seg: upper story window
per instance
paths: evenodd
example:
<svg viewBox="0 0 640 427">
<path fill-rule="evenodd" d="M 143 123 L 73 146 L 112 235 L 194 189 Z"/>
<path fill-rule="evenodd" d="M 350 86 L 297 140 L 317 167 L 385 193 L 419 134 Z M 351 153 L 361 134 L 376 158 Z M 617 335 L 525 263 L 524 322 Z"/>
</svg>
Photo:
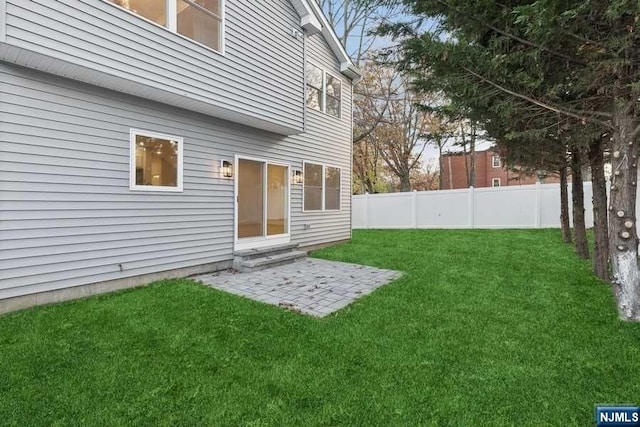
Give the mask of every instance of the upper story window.
<svg viewBox="0 0 640 427">
<path fill-rule="evenodd" d="M 162 26 L 166 26 L 167 22 L 166 18 L 167 14 L 167 0 L 110 0 L 111 2 L 158 24 Z"/>
<path fill-rule="evenodd" d="M 314 65 L 309 63 L 307 66 L 307 107 L 318 110 L 339 118 L 341 115 L 341 97 L 342 91 L 341 86 L 342 82 L 339 78 L 332 75 Z"/>
<path fill-rule="evenodd" d="M 319 68 L 311 64 L 308 64 L 307 69 L 307 107 L 321 111 L 325 110 L 323 102 L 324 98 L 324 91 L 323 87 L 324 75 L 323 71 Z"/>
<path fill-rule="evenodd" d="M 221 4 L 222 0 L 178 0 L 177 5 L 177 32 L 183 35 L 201 43 L 219 52 L 222 50 L 222 9 Z"/>
<path fill-rule="evenodd" d="M 501 186 L 501 182 L 500 178 L 493 178 L 492 181 L 492 187 L 499 187 Z"/>
<path fill-rule="evenodd" d="M 493 157 L 492 155 L 492 167 L 495 168 L 500 168 L 501 166 L 501 160 L 499 156 L 498 155 L 494 155 Z"/>
<path fill-rule="evenodd" d="M 223 0 L 107 0 L 170 30 L 189 38 L 218 52 L 223 52 Z"/>
<path fill-rule="evenodd" d="M 336 117 L 340 117 L 341 113 L 341 80 L 333 76 L 326 74 L 326 112 L 331 115 Z"/>
</svg>

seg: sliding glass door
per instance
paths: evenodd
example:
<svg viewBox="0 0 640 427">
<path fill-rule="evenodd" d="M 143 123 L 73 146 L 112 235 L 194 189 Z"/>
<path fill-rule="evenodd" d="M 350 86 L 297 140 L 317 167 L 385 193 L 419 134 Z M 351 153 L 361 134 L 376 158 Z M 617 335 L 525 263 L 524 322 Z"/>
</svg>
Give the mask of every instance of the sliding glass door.
<svg viewBox="0 0 640 427">
<path fill-rule="evenodd" d="M 264 163 L 249 160 L 239 159 L 238 164 L 238 194 L 237 198 L 238 202 L 238 230 L 237 235 L 239 239 L 250 237 L 258 237 L 263 235 L 264 223 L 264 183 L 263 179 L 264 173 Z"/>
<path fill-rule="evenodd" d="M 266 235 L 270 236 L 275 235 L 279 235 L 288 233 L 288 168 L 284 166 L 272 164 L 267 164 L 267 181 L 266 190 L 267 220 Z"/>
<path fill-rule="evenodd" d="M 236 249 L 256 248 L 285 243 L 289 241 L 289 166 L 253 159 L 237 158 L 236 194 L 236 213 Z"/>
</svg>

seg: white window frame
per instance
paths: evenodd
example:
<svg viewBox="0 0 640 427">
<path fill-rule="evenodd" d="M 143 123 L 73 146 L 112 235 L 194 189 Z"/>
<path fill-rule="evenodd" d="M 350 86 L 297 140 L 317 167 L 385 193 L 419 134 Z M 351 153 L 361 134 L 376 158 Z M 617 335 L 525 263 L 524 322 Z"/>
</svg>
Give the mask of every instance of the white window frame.
<svg viewBox="0 0 640 427">
<path fill-rule="evenodd" d="M 500 168 L 501 166 L 501 161 L 500 156 L 496 155 L 493 155 L 492 158 L 492 167 L 495 168 Z"/>
<path fill-rule="evenodd" d="M 499 178 L 492 178 L 492 188 L 501 187 L 501 179 Z M 497 184 L 497 185 L 494 184 L 498 183 Z"/>
<path fill-rule="evenodd" d="M 325 73 L 323 69 L 316 64 L 312 62 L 308 61 L 308 65 L 310 65 L 318 69 L 322 73 L 322 77 L 319 90 L 321 92 L 319 101 L 320 105 L 319 109 L 308 106 L 307 94 L 307 90 L 309 87 L 313 88 L 317 90 L 318 88 L 309 84 L 308 82 L 309 78 L 309 73 L 305 65 L 305 107 L 311 110 L 317 111 L 324 112 L 325 106 L 325 94 L 326 90 L 325 85 Z"/>
<path fill-rule="evenodd" d="M 184 142 L 183 138 L 161 133 L 136 129 L 130 129 L 130 138 L 129 142 L 130 148 L 130 190 L 134 191 L 155 192 L 183 192 L 183 160 Z M 142 136 L 161 139 L 174 140 L 178 142 L 177 173 L 177 187 L 161 186 L 136 185 L 136 136 Z"/>
<path fill-rule="evenodd" d="M 240 250 L 257 249 L 290 243 L 291 235 L 291 164 L 268 159 L 239 155 L 235 155 L 234 164 L 234 198 L 235 202 L 234 213 L 234 250 Z M 286 176 L 287 182 L 286 194 L 287 198 L 287 233 L 276 235 L 240 238 L 238 236 L 238 216 L 239 186 L 239 161 L 242 159 L 263 163 L 265 166 L 263 172 L 263 179 L 266 185 L 268 178 L 268 164 L 275 165 L 287 168 Z M 263 213 L 266 227 L 268 203 L 267 205 L 268 196 L 265 191 L 263 194 Z"/>
<path fill-rule="evenodd" d="M 342 119 L 342 108 L 343 102 L 342 89 L 343 83 L 342 79 L 335 75 L 327 71 L 324 71 L 323 83 L 324 85 L 323 91 L 324 101 L 323 105 L 325 114 L 338 119 Z M 336 79 L 340 82 L 339 115 L 335 116 L 327 112 L 327 84 L 328 80 L 327 76 L 330 76 Z"/>
<path fill-rule="evenodd" d="M 170 32 L 180 37 L 219 55 L 225 56 L 226 48 L 226 0 L 221 0 L 220 8 L 221 12 L 220 29 L 220 49 L 219 51 L 198 41 L 181 34 L 177 32 L 177 0 L 166 0 L 166 15 L 167 19 L 166 26 L 163 26 L 145 17 L 125 8 L 114 3 L 109 0 L 102 0 L 112 6 L 124 11 L 129 14 Z"/>
<path fill-rule="evenodd" d="M 342 175 L 342 168 L 328 164 L 323 164 L 323 210 L 331 212 L 341 211 L 342 206 L 341 202 L 343 194 Z M 339 188 L 338 209 L 326 209 L 326 169 L 331 168 L 338 169 L 340 174 L 339 183 Z"/>
<path fill-rule="evenodd" d="M 305 78 L 305 108 L 315 111 L 319 111 L 327 115 L 336 119 L 342 119 L 343 105 L 343 80 L 336 74 L 327 71 L 322 67 L 312 61 L 306 61 L 311 65 L 319 69 L 322 73 L 322 81 L 321 94 L 322 98 L 321 103 L 322 104 L 320 109 L 313 108 L 308 106 L 306 100 L 307 87 L 309 79 Z M 327 96 L 327 75 L 337 79 L 340 81 L 340 98 L 339 115 L 336 116 L 331 114 L 327 113 L 327 102 L 326 104 Z"/>
<path fill-rule="evenodd" d="M 303 161 L 303 165 L 302 169 L 303 171 L 302 194 L 302 213 L 327 212 L 338 212 L 342 210 L 343 183 L 342 176 L 342 172 L 343 168 L 329 164 L 319 162 L 307 161 Z M 306 165 L 308 164 L 318 166 L 322 166 L 322 179 L 321 202 L 321 209 L 317 209 L 309 210 L 305 209 L 305 189 Z M 328 167 L 338 169 L 340 172 L 340 188 L 339 186 L 340 195 L 338 202 L 338 209 L 326 209 L 326 196 L 325 192 L 326 188 L 326 170 Z"/>
</svg>

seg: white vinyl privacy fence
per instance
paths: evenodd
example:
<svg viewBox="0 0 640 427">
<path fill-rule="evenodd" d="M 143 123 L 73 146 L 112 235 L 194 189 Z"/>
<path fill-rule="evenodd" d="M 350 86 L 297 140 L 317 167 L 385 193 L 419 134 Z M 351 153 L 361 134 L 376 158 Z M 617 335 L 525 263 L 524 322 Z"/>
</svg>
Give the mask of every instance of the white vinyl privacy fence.
<svg viewBox="0 0 640 427">
<path fill-rule="evenodd" d="M 560 184 L 537 184 L 535 185 L 417 192 L 357 195 L 353 196 L 352 213 L 352 225 L 354 229 L 373 228 L 377 229 L 410 228 L 560 228 Z M 592 200 L 592 187 L 590 182 L 584 182 L 586 223 L 589 228 L 593 225 Z M 569 185 L 569 197 L 571 202 L 571 185 Z"/>
</svg>

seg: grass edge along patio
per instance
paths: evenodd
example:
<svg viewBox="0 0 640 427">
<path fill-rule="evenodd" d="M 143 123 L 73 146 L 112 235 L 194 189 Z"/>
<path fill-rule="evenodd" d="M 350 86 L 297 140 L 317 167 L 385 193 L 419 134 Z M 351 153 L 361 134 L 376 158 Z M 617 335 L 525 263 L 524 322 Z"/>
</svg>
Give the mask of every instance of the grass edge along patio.
<svg viewBox="0 0 640 427">
<path fill-rule="evenodd" d="M 587 262 L 576 259 L 571 248 L 562 243 L 558 230 L 383 230 L 355 231 L 353 242 L 314 253 L 317 257 L 404 271 L 403 277 L 322 320 L 228 294 L 185 280 L 164 281 L 142 288 L 18 312 L 0 317 L 0 371 L 7 373 L 0 384 L 0 417 L 9 424 L 69 424 L 81 419 L 88 424 L 317 425 L 550 425 L 577 426 L 592 425 L 594 403 L 627 402 L 640 396 L 640 325 L 620 322 L 609 287 L 592 276 Z"/>
</svg>

